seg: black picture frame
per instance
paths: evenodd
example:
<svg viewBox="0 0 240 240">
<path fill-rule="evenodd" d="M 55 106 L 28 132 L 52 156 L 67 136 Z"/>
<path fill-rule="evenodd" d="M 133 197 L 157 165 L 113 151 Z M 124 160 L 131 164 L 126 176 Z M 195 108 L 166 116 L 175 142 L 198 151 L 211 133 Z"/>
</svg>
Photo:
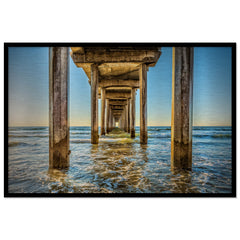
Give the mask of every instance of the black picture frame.
<svg viewBox="0 0 240 240">
<path fill-rule="evenodd" d="M 4 197 L 202 197 L 236 197 L 236 126 L 236 43 L 227 42 L 219 43 L 212 43 L 214 42 L 204 43 L 193 42 L 191 43 L 144 43 L 107 43 L 50 43 L 44 42 L 34 43 L 28 42 L 22 43 L 13 42 L 4 43 Z M 171 47 L 232 47 L 232 193 L 185 193 L 116 193 L 60 193 L 56 194 L 52 193 L 9 193 L 8 190 L 8 99 L 9 95 L 8 88 L 8 47 L 54 47 L 58 46 L 65 47 L 69 47 L 80 46 L 105 46 L 109 47 L 114 46 L 125 46 L 129 45 L 140 46 Z"/>
</svg>

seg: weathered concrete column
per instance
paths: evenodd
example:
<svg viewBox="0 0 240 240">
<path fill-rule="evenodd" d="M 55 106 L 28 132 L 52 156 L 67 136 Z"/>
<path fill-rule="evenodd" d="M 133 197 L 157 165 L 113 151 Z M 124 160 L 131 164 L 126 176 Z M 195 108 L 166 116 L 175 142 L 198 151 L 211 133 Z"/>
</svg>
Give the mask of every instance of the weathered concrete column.
<svg viewBox="0 0 240 240">
<path fill-rule="evenodd" d="M 131 138 L 135 138 L 135 98 L 136 92 L 135 94 L 136 90 L 133 88 L 132 87 L 131 96 L 131 124 L 130 128 Z"/>
<path fill-rule="evenodd" d="M 119 128 L 122 129 L 122 118 L 120 116 L 119 121 Z"/>
<path fill-rule="evenodd" d="M 113 128 L 115 128 L 115 118 L 113 116 Z"/>
<path fill-rule="evenodd" d="M 68 91 L 69 79 L 69 51 L 67 47 L 50 47 L 49 50 L 49 168 L 69 168 L 69 132 L 68 109 L 68 103 L 69 95 Z"/>
<path fill-rule="evenodd" d="M 105 92 L 106 92 L 105 88 L 102 88 L 101 91 L 101 135 L 105 135 Z"/>
<path fill-rule="evenodd" d="M 110 125 L 109 119 L 110 121 L 110 110 L 109 99 L 107 99 L 107 108 L 106 112 L 107 110 L 106 124 L 106 129 L 107 135 L 110 131 L 110 127 L 109 123 Z"/>
<path fill-rule="evenodd" d="M 128 133 L 130 133 L 130 99 L 128 99 L 127 102 L 127 107 L 128 111 L 127 114 L 128 126 L 127 124 Z"/>
<path fill-rule="evenodd" d="M 92 64 L 91 67 L 91 143 L 93 144 L 97 144 L 98 142 L 98 66 L 94 64 Z"/>
<path fill-rule="evenodd" d="M 109 130 L 111 133 L 112 129 L 112 111 L 110 107 L 109 121 Z"/>
<path fill-rule="evenodd" d="M 126 111 L 125 110 L 125 106 L 124 106 L 122 114 L 122 118 L 123 130 L 126 131 L 126 113 L 125 115 Z"/>
<path fill-rule="evenodd" d="M 192 165 L 192 112 L 193 90 L 193 48 L 187 47 L 177 47 L 173 48 L 172 81 L 172 110 L 171 133 L 171 165 L 172 169 L 191 169 Z"/>
<path fill-rule="evenodd" d="M 148 140 L 147 131 L 147 68 L 146 64 L 142 64 L 140 67 L 139 73 L 140 89 L 140 143 L 143 144 L 147 144 L 147 138 Z"/>
<path fill-rule="evenodd" d="M 128 104 L 126 104 L 125 107 L 125 131 L 128 132 Z"/>
</svg>

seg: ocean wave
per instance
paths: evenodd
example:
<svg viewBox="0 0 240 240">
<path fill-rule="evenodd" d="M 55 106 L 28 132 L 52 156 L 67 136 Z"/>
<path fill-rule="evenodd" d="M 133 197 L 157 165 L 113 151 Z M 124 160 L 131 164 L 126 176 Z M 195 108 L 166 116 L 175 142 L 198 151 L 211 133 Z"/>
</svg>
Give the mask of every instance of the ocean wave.
<svg viewBox="0 0 240 240">
<path fill-rule="evenodd" d="M 91 139 L 79 139 L 77 140 L 70 140 L 71 143 L 91 143 Z"/>
<path fill-rule="evenodd" d="M 193 134 L 193 137 L 198 138 L 231 138 L 232 136 L 232 134 L 210 134 L 208 135 L 204 134 L 206 135 L 197 134 Z"/>
<path fill-rule="evenodd" d="M 211 136 L 214 138 L 232 138 L 232 134 L 217 134 L 215 135 Z"/>
<path fill-rule="evenodd" d="M 8 137 L 21 138 L 30 138 L 34 137 L 41 138 L 45 138 L 49 136 L 47 135 L 16 135 L 10 134 L 12 135 L 8 135 Z"/>
<path fill-rule="evenodd" d="M 70 132 L 70 135 L 88 135 L 92 132 L 88 131 L 84 131 L 86 132 Z"/>
<path fill-rule="evenodd" d="M 155 132 L 162 131 L 171 130 L 171 127 L 168 127 L 164 128 L 148 128 L 148 131 L 157 131 Z"/>
<path fill-rule="evenodd" d="M 148 135 L 148 138 L 171 138 L 171 135 L 169 134 L 165 134 L 167 135 Z"/>
<path fill-rule="evenodd" d="M 9 142 L 8 145 L 8 147 L 25 146 L 36 146 L 39 144 L 31 144 L 23 142 Z"/>
<path fill-rule="evenodd" d="M 49 128 L 47 127 L 18 127 L 16 128 L 12 128 L 9 130 L 18 130 L 16 131 L 22 130 L 26 131 L 41 130 L 46 130 Z"/>
</svg>

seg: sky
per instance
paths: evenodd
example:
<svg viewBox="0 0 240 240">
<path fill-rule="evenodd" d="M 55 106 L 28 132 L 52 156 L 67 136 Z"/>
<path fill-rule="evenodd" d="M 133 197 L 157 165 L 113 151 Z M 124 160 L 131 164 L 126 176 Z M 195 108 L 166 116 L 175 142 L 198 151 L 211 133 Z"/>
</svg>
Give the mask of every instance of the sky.
<svg viewBox="0 0 240 240">
<path fill-rule="evenodd" d="M 49 68 L 48 61 L 49 49 L 45 47 L 9 47 L 9 54 L 8 70 L 9 78 L 9 126 L 48 126 L 48 110 L 49 94 L 48 90 L 49 86 L 48 80 Z M 196 47 L 194 51 L 193 116 L 193 126 L 231 126 L 231 47 Z M 148 120 L 148 126 L 171 126 L 171 105 L 172 83 L 172 48 L 162 47 L 162 54 L 154 68 L 150 67 L 147 74 L 148 82 L 147 96 Z M 87 76 L 81 68 L 77 68 L 70 57 L 70 110 L 69 114 L 70 120 L 70 126 L 90 126 L 90 87 Z M 140 111 L 139 102 L 139 89 L 136 98 L 136 126 L 139 126 L 139 115 Z M 102 102 L 99 99 L 99 111 Z M 99 112 L 99 125 L 100 123 L 100 110 Z"/>
</svg>

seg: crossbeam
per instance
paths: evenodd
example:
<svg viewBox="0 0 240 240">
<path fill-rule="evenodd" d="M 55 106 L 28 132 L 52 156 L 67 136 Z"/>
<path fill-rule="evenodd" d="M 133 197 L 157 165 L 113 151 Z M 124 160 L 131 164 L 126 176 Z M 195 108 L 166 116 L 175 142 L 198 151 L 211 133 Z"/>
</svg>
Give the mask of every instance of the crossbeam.
<svg viewBox="0 0 240 240">
<path fill-rule="evenodd" d="M 100 80 L 99 83 L 99 87 L 105 88 L 110 87 L 130 87 L 139 88 L 139 81 L 135 80 Z"/>
<path fill-rule="evenodd" d="M 159 58 L 161 54 L 159 51 L 149 50 L 140 50 L 142 49 L 136 50 L 122 51 L 118 50 L 114 51 L 103 51 L 105 50 L 100 48 L 93 51 L 89 51 L 85 48 L 85 53 L 77 52 L 71 52 L 71 56 L 74 62 L 77 63 L 99 63 L 97 64 L 106 63 L 118 63 L 122 62 L 127 63 L 131 62 L 138 63 L 143 63 L 147 64 L 156 63 Z"/>
</svg>

